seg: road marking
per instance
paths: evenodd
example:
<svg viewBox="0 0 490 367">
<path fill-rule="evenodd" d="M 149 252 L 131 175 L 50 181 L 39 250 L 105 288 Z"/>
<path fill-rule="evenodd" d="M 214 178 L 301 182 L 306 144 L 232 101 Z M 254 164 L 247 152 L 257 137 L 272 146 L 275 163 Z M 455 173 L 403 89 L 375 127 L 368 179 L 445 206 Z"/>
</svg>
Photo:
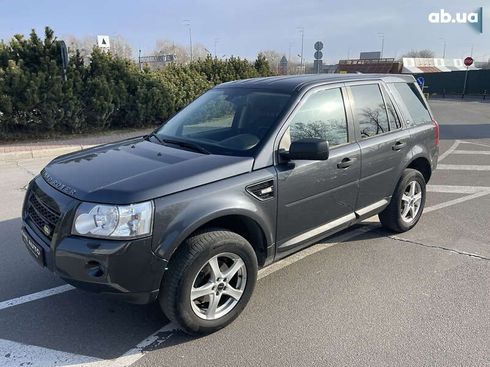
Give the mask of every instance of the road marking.
<svg viewBox="0 0 490 367">
<path fill-rule="evenodd" d="M 458 141 L 457 139 L 450 148 L 439 156 L 438 161 L 439 162 L 446 158 L 449 155 L 457 148 L 460 143 L 459 139 Z"/>
<path fill-rule="evenodd" d="M 444 164 L 439 164 L 437 167 L 438 170 L 458 170 L 477 171 L 490 171 L 490 165 L 464 165 Z"/>
<path fill-rule="evenodd" d="M 30 294 L 2 302 L 0 302 L 0 310 L 6 309 L 12 307 L 29 302 L 52 296 L 58 294 L 63 293 L 75 289 L 73 286 L 66 284 L 61 286 Z"/>
<path fill-rule="evenodd" d="M 175 324 L 171 323 L 161 328 L 142 341 L 135 347 L 131 349 L 119 357 L 108 360 L 97 360 L 89 362 L 81 361 L 76 364 L 72 364 L 68 367 L 125 367 L 130 366 L 135 363 L 145 355 L 147 351 L 156 349 L 167 340 L 176 332 L 181 332 Z"/>
<path fill-rule="evenodd" d="M 442 185 L 427 185 L 427 192 L 447 193 L 468 194 L 472 194 L 481 192 L 485 192 L 490 193 L 490 187 L 482 186 L 464 186 Z"/>
<path fill-rule="evenodd" d="M 0 366 L 5 367 L 34 366 L 41 366 L 45 367 L 56 366 L 72 366 L 75 364 L 81 365 L 99 360 L 97 358 L 85 356 L 37 346 L 24 344 L 8 340 L 0 339 Z"/>
<path fill-rule="evenodd" d="M 427 213 L 454 205 L 462 203 L 466 201 L 485 196 L 490 194 L 489 190 L 482 192 L 478 192 L 471 195 L 466 196 L 435 205 L 425 208 L 424 209 L 424 213 Z"/>
<path fill-rule="evenodd" d="M 478 143 L 466 141 L 459 141 L 460 144 L 470 144 L 478 146 L 486 147 L 490 148 L 490 145 L 481 143 Z"/>
<path fill-rule="evenodd" d="M 486 151 L 468 150 L 455 150 L 451 153 L 453 154 L 468 155 L 490 155 L 490 151 Z"/>
</svg>

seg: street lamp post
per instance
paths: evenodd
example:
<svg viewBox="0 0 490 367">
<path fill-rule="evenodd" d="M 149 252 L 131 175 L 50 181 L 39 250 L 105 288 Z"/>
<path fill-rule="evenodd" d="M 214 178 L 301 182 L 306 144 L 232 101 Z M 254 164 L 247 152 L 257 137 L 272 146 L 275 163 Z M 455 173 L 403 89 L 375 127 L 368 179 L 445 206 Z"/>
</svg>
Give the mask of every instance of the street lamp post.
<svg viewBox="0 0 490 367">
<path fill-rule="evenodd" d="M 446 40 L 443 38 L 441 38 L 439 39 L 443 41 L 443 53 L 442 58 L 445 59 L 446 55 Z"/>
<path fill-rule="evenodd" d="M 216 59 L 217 55 L 217 44 L 219 40 L 220 39 L 216 38 L 214 40 L 214 56 Z"/>
<path fill-rule="evenodd" d="M 384 43 L 385 37 L 384 33 L 380 32 L 378 32 L 378 35 L 381 39 L 381 51 L 380 58 L 383 58 L 384 52 Z"/>
<path fill-rule="evenodd" d="M 193 54 L 192 37 L 192 33 L 191 24 L 190 20 L 184 20 L 184 25 L 188 27 L 189 37 L 190 58 L 191 63 L 193 60 Z"/>
<path fill-rule="evenodd" d="M 297 28 L 301 35 L 301 46 L 300 63 L 300 67 L 302 72 L 305 72 L 303 71 L 304 63 L 304 27 L 297 27 Z"/>
</svg>

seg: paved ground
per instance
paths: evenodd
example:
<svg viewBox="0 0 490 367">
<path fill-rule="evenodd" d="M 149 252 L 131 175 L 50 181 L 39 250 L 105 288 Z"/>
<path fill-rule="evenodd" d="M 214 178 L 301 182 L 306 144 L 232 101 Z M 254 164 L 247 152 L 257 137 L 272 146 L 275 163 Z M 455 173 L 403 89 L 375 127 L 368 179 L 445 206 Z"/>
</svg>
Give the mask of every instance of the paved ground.
<svg viewBox="0 0 490 367">
<path fill-rule="evenodd" d="M 93 146 L 112 142 L 143 135 L 148 133 L 153 129 L 137 129 L 125 131 L 120 130 L 102 133 L 94 136 L 72 136 L 62 139 L 51 139 L 10 143 L 0 143 L 0 161 L 15 161 L 20 159 L 39 158 L 50 157 L 88 148 Z"/>
<path fill-rule="evenodd" d="M 202 338 L 189 338 L 173 327 L 160 313 L 156 305 L 137 306 L 114 302 L 71 288 L 37 265 L 23 247 L 19 234 L 19 213 L 26 183 L 49 159 L 25 160 L 0 164 L 2 201 L 0 208 L 0 280 L 0 366 L 42 366 L 87 364 L 91 366 L 191 366 L 214 365 L 264 366 L 361 365 L 385 366 L 443 365 L 490 366 L 490 225 L 490 103 L 432 101 L 431 105 L 441 125 L 441 164 L 430 183 L 426 211 L 420 223 L 410 232 L 395 236 L 382 230 L 377 222 L 371 221 L 322 242 L 263 270 L 251 303 L 237 321 L 218 333 Z"/>
</svg>

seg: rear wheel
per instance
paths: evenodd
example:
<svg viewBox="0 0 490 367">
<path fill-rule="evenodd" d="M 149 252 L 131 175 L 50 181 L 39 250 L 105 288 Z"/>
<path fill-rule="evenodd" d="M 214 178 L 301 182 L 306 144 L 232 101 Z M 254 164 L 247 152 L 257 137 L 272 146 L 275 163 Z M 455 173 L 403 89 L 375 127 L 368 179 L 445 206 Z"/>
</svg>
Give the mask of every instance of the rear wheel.
<svg viewBox="0 0 490 367">
<path fill-rule="evenodd" d="M 421 217 L 425 205 L 426 195 L 426 186 L 425 179 L 419 171 L 412 169 L 405 169 L 396 187 L 390 203 L 378 216 L 383 226 L 395 232 L 404 232 L 409 230 L 415 226 Z"/>
<path fill-rule="evenodd" d="M 176 322 L 187 332 L 193 334 L 207 334 L 220 329 L 232 322 L 241 312 L 248 302 L 254 289 L 257 277 L 257 261 L 255 253 L 251 245 L 242 237 L 236 233 L 220 229 L 212 229 L 194 235 L 187 239 L 173 259 L 165 276 L 159 298 L 160 305 L 168 318 Z"/>
</svg>

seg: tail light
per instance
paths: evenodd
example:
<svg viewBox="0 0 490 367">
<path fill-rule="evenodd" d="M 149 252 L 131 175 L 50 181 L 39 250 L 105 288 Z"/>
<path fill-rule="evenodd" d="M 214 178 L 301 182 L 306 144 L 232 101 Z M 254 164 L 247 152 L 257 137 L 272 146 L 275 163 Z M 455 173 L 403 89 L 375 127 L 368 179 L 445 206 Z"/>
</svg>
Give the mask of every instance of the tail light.
<svg viewBox="0 0 490 367">
<path fill-rule="evenodd" d="M 436 143 L 437 147 L 439 145 L 440 135 L 440 126 L 437 121 L 433 119 L 432 121 L 435 126 L 436 130 Z"/>
</svg>

